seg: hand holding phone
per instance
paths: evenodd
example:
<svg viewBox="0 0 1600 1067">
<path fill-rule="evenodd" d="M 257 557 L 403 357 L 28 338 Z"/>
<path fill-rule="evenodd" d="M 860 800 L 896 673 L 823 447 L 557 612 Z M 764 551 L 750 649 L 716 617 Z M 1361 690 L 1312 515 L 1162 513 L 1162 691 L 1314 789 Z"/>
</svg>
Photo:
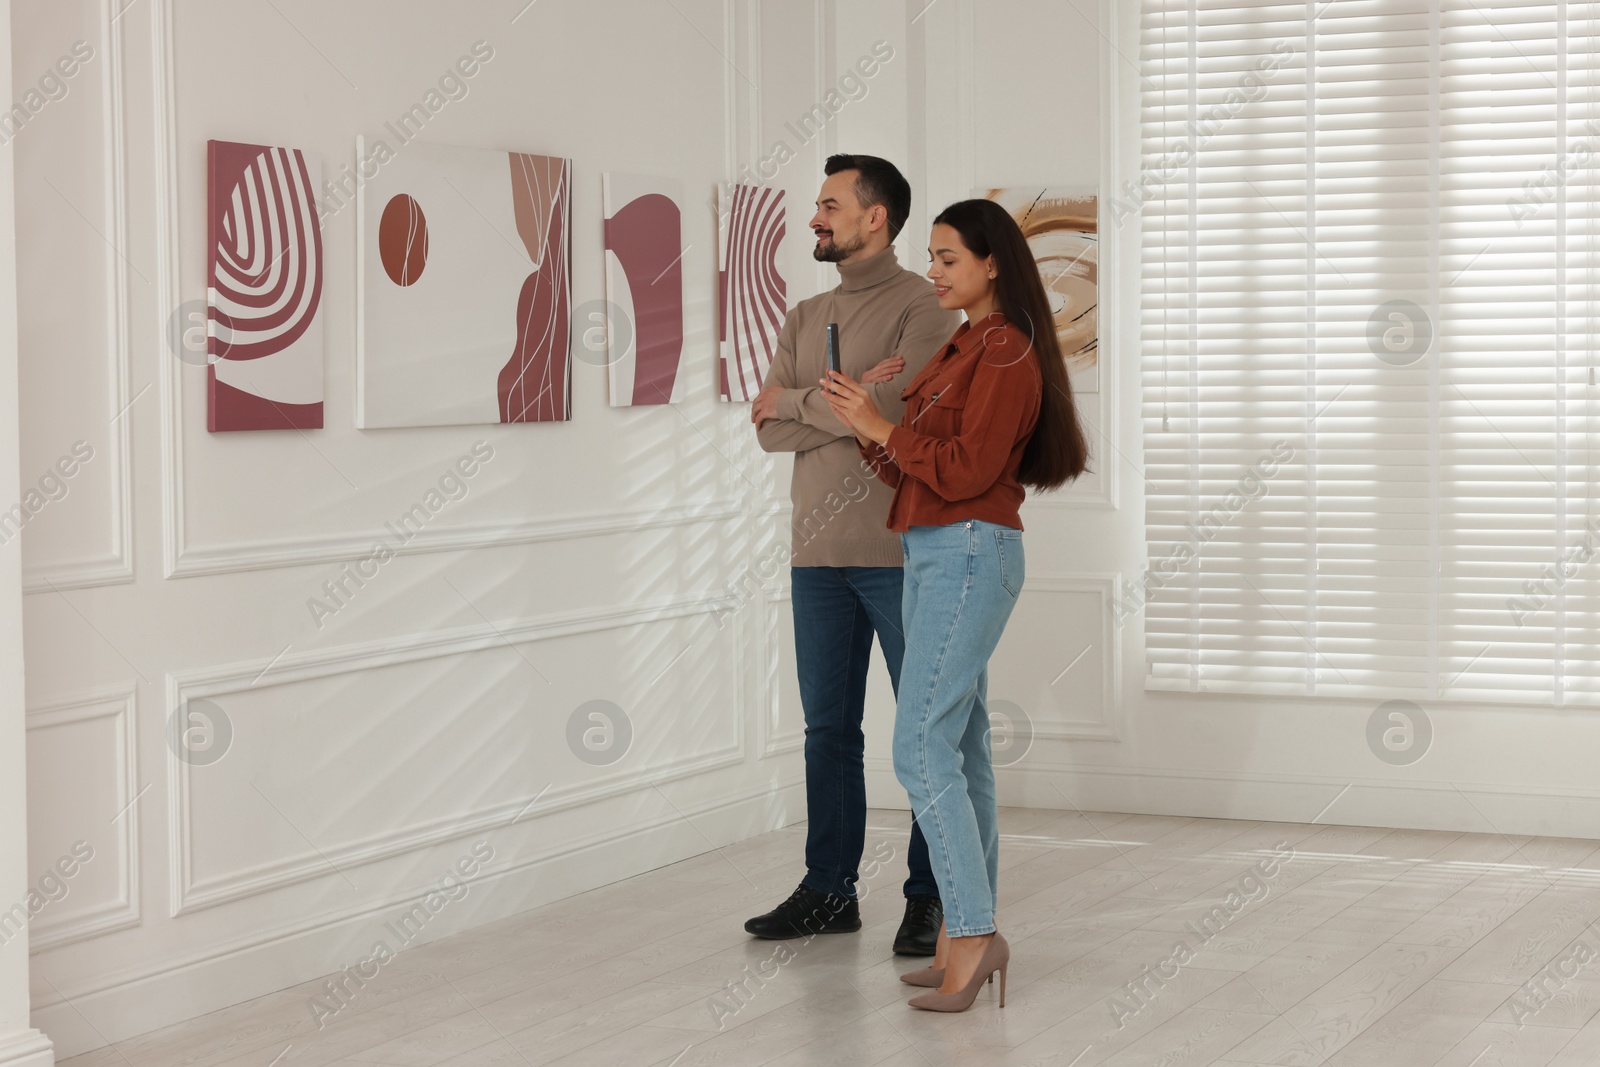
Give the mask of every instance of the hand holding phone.
<svg viewBox="0 0 1600 1067">
<path fill-rule="evenodd" d="M 838 324 L 829 322 L 826 327 L 828 368 L 831 372 L 842 373 Z M 836 392 L 830 388 L 828 392 Z"/>
</svg>

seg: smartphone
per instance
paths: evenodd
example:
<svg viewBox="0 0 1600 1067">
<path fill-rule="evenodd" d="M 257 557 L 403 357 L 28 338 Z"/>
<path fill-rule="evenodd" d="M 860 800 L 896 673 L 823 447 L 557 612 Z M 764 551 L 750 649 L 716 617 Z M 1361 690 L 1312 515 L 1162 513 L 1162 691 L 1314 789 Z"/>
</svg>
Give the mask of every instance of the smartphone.
<svg viewBox="0 0 1600 1067">
<path fill-rule="evenodd" d="M 826 325 L 828 366 L 830 371 L 842 373 L 842 369 L 840 360 L 839 325 L 831 322 Z"/>
</svg>

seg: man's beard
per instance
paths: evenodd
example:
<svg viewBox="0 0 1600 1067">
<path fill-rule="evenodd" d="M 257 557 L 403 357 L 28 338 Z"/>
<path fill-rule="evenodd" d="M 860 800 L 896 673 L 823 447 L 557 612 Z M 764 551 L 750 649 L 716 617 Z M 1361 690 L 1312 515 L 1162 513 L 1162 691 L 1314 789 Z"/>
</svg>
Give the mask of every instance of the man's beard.
<svg viewBox="0 0 1600 1067">
<path fill-rule="evenodd" d="M 813 250 L 814 259 L 820 262 L 839 262 L 848 258 L 864 247 L 864 239 L 859 237 L 849 243 L 840 243 L 836 237 L 832 237 L 826 245 L 819 241 Z"/>
</svg>

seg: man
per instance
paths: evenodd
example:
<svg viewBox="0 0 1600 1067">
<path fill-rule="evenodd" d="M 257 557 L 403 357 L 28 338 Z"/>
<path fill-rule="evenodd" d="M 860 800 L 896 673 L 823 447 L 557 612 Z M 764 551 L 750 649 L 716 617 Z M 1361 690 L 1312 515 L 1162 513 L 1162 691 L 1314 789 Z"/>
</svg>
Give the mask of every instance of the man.
<svg viewBox="0 0 1600 1067">
<path fill-rule="evenodd" d="M 778 939 L 860 930 L 856 889 L 866 820 L 862 720 L 873 633 L 877 634 L 892 683 L 897 690 L 905 643 L 901 626 L 903 549 L 886 522 L 892 492 L 864 469 L 852 431 L 834 417 L 819 384 L 827 368 L 826 325 L 838 323 L 842 370 L 870 387 L 884 416 L 898 421 L 905 407 L 900 393 L 956 330 L 961 317 L 940 307 L 929 281 L 899 265 L 892 243 L 909 215 L 912 191 L 893 164 L 868 155 L 833 155 L 828 160 L 811 227 L 816 237 L 814 258 L 838 266 L 840 285 L 794 306 L 785 320 L 767 381 L 753 402 L 752 417 L 763 450 L 794 452 L 792 588 L 797 670 L 804 714 L 807 808 L 806 876 L 794 893 L 773 911 L 749 920 L 744 928 L 758 937 Z M 933 956 L 943 916 L 923 834 L 913 821 L 908 854 L 905 913 L 893 947 L 899 955 Z"/>
</svg>

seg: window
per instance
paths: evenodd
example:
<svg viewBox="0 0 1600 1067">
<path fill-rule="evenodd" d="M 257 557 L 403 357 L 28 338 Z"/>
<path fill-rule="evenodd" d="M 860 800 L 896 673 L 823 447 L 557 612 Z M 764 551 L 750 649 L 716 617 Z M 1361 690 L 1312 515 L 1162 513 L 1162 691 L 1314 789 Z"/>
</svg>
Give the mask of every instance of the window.
<svg viewBox="0 0 1600 1067">
<path fill-rule="evenodd" d="M 1141 224 L 1141 353 L 1150 571 L 1124 589 L 1122 611 L 1144 608 L 1150 689 L 1552 704 L 1600 702 L 1600 518 L 1594 500 L 1595 288 L 1600 111 L 1596 110 L 1596 4 L 1371 3 L 1348 0 L 1286 6 L 1144 0 L 1140 41 L 1142 173 L 1107 201 L 1112 218 Z"/>
</svg>

